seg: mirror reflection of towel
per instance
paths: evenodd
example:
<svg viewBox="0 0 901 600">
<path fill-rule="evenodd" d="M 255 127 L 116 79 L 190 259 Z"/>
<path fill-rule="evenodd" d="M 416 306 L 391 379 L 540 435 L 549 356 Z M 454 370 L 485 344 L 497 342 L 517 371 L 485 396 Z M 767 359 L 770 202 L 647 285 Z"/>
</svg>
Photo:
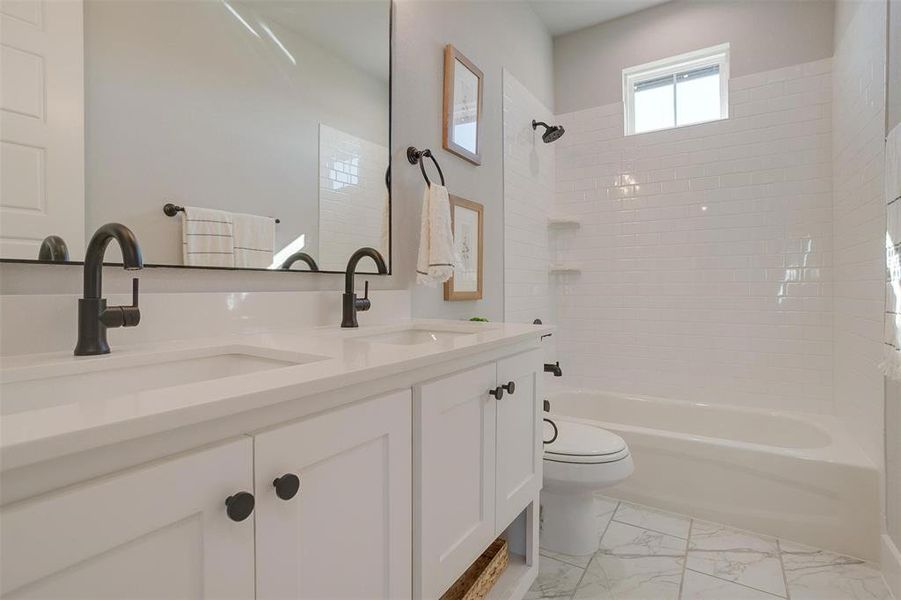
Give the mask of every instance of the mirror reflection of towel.
<svg viewBox="0 0 901 600">
<path fill-rule="evenodd" d="M 232 218 L 234 225 L 234 266 L 238 268 L 269 268 L 273 261 L 275 237 L 275 219 L 268 217 L 237 213 L 232 213 Z"/>
<path fill-rule="evenodd" d="M 182 216 L 183 248 L 183 263 L 188 266 L 235 267 L 232 214 L 224 211 L 189 206 L 185 206 Z"/>
</svg>

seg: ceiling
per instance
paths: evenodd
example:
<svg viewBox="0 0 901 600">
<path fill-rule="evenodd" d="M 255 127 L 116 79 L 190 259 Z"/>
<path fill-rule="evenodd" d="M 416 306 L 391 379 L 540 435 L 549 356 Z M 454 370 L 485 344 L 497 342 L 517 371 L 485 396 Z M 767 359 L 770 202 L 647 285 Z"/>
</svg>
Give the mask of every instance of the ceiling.
<svg viewBox="0 0 901 600">
<path fill-rule="evenodd" d="M 588 27 L 657 5 L 662 4 L 670 0 L 528 0 L 534 11 L 547 27 L 553 37 Z"/>
</svg>

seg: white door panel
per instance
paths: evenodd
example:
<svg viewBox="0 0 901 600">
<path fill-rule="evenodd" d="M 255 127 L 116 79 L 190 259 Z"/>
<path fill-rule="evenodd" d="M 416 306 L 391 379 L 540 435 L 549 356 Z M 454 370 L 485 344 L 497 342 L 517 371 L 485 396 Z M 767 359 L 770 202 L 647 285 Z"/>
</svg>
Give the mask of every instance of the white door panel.
<svg viewBox="0 0 901 600">
<path fill-rule="evenodd" d="M 48 235 L 59 235 L 67 242 L 73 260 L 81 260 L 84 247 L 84 118 L 83 11 L 82 1 L 0 0 L 0 152 L 0 257 L 36 259 L 41 241 Z"/>
</svg>

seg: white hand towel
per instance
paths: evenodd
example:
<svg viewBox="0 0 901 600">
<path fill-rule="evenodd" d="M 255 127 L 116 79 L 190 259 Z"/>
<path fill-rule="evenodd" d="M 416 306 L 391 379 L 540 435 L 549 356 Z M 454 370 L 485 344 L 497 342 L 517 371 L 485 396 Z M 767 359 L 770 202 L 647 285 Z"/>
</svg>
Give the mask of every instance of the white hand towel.
<svg viewBox="0 0 901 600">
<path fill-rule="evenodd" d="M 447 189 L 443 186 L 433 183 L 424 190 L 422 211 L 420 241 L 417 265 L 417 283 L 434 288 L 438 283 L 446 281 L 453 275 L 454 259 L 454 248 L 449 199 Z"/>
<path fill-rule="evenodd" d="M 888 233 L 886 247 L 886 258 L 889 282 L 892 292 L 886 294 L 886 309 L 884 329 L 884 359 L 880 366 L 886 377 L 895 380 L 901 380 L 901 306 L 897 306 L 901 301 L 901 259 L 898 254 L 897 245 L 901 239 L 894 239 L 890 236 L 897 236 L 898 225 L 896 221 L 901 210 L 901 125 L 897 125 L 886 138 L 885 159 L 885 199 L 888 205 Z"/>
<path fill-rule="evenodd" d="M 273 262 L 275 238 L 275 222 L 273 218 L 247 214 L 235 213 L 231 215 L 234 225 L 234 247 L 235 267 L 240 268 L 269 268 Z"/>
<path fill-rule="evenodd" d="M 233 225 L 231 213 L 217 210 L 196 207 L 186 206 L 182 214 L 183 250 L 183 261 L 185 265 L 194 266 L 231 267 L 235 266 L 233 243 Z"/>
</svg>

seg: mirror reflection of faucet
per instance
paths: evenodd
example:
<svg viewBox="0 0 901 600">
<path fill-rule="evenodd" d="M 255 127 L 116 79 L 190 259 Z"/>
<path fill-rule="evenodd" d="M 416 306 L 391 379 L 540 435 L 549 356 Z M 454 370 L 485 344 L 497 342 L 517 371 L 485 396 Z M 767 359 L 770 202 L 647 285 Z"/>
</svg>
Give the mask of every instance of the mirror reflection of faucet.
<svg viewBox="0 0 901 600">
<path fill-rule="evenodd" d="M 57 262 L 69 262 L 69 251 L 66 242 L 62 237 L 55 235 L 49 235 L 43 240 L 39 250 L 38 260 L 42 261 Z"/>
</svg>

